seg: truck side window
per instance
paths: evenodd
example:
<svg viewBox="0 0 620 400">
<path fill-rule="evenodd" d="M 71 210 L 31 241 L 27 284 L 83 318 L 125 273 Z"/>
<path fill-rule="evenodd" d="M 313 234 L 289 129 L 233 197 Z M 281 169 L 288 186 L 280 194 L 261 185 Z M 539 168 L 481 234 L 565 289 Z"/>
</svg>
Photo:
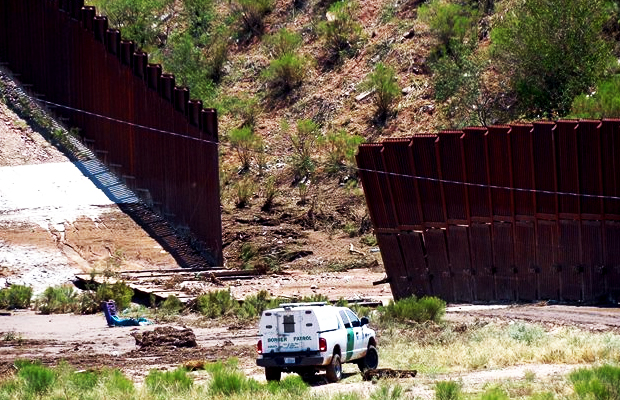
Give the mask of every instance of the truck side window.
<svg viewBox="0 0 620 400">
<path fill-rule="evenodd" d="M 352 311 L 348 310 L 346 310 L 346 313 L 349 318 L 351 322 L 352 327 L 360 327 L 361 325 L 361 323 L 359 319 Z"/>
<path fill-rule="evenodd" d="M 339 313 L 344 324 L 344 327 L 347 328 L 351 328 L 351 323 L 350 323 L 346 313 L 344 311 L 340 311 Z"/>
<path fill-rule="evenodd" d="M 295 325 L 294 316 L 292 315 L 284 315 L 283 319 L 284 331 L 286 333 L 291 333 L 295 332 Z"/>
</svg>

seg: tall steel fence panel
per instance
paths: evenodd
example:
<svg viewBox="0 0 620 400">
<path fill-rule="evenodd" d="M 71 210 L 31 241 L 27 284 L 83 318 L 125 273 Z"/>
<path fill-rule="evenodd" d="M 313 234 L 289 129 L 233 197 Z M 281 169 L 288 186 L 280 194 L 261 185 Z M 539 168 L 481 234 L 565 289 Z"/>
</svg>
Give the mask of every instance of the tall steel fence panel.
<svg viewBox="0 0 620 400">
<path fill-rule="evenodd" d="M 384 143 L 362 145 L 358 157 L 360 174 L 375 231 L 383 235 L 380 243 L 389 243 L 390 262 L 385 264 L 389 276 L 398 276 L 398 283 L 392 280 L 394 296 L 398 298 L 411 294 L 439 296 L 449 301 L 529 301 L 553 299 L 568 302 L 616 301 L 620 296 L 620 119 L 547 121 L 507 126 L 479 127 L 414 136 L 408 139 L 392 139 Z M 389 235 L 399 237 L 399 241 L 388 239 Z M 389 176 L 387 185 L 380 176 Z"/>
<path fill-rule="evenodd" d="M 95 7 L 84 6 L 84 0 L 5 0 L 0 3 L 0 57 L 24 84 L 33 85 L 33 92 L 64 118 L 68 127 L 77 129 L 80 136 L 102 161 L 151 206 L 163 215 L 182 232 L 193 235 L 196 245 L 210 255 L 212 264 L 222 265 L 222 248 L 219 191 L 217 116 L 214 109 L 203 108 L 202 103 L 191 98 L 189 89 L 176 86 L 174 76 L 162 73 L 161 66 L 148 63 L 148 54 L 139 50 L 134 42 L 122 40 L 122 32 L 110 27 L 106 17 L 97 15 Z M 125 196 L 112 188 L 108 188 L 114 195 Z"/>
</svg>

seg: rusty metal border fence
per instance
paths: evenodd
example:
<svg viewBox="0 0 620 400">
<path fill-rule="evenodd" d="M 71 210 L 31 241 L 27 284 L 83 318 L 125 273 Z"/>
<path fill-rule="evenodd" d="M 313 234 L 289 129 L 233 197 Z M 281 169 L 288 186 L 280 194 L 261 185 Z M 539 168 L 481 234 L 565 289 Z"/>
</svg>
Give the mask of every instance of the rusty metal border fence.
<svg viewBox="0 0 620 400">
<path fill-rule="evenodd" d="M 57 106 L 54 111 L 68 119 L 68 126 L 80 128 L 82 138 L 110 168 L 124 178 L 127 184 L 178 227 L 188 228 L 201 246 L 212 256 L 216 264 L 222 265 L 222 248 L 219 191 L 217 115 L 214 109 L 203 108 L 201 101 L 191 100 L 188 88 L 175 86 L 175 76 L 163 73 L 160 65 L 148 63 L 148 54 L 140 51 L 133 42 L 122 40 L 120 31 L 108 28 L 107 17 L 97 15 L 94 7 L 84 6 L 84 0 L 1 0 L 0 5 L 0 57 L 24 84 L 31 85 L 39 98 Z"/>
<path fill-rule="evenodd" d="M 478 302 L 556 300 L 567 302 L 595 303 L 610 300 L 617 301 L 620 294 L 620 120 L 562 120 L 552 122 L 447 131 L 434 135 L 421 135 L 360 146 L 357 161 L 370 214 L 394 297 L 434 295 L 452 302 Z"/>
</svg>

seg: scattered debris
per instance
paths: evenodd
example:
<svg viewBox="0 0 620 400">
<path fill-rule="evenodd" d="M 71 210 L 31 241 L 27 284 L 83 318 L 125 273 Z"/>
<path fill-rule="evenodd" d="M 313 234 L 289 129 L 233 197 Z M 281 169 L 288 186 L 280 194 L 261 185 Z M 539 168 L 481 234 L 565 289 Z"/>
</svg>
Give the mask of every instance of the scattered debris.
<svg viewBox="0 0 620 400">
<path fill-rule="evenodd" d="M 396 370 L 388 368 L 381 368 L 379 369 L 374 369 L 366 370 L 363 374 L 363 381 L 369 381 L 378 379 L 395 378 L 414 378 L 417 374 L 417 370 Z"/>
<path fill-rule="evenodd" d="M 402 36 L 401 41 L 402 42 L 408 39 L 412 39 L 415 35 L 415 31 L 413 28 L 407 32 Z"/>
<path fill-rule="evenodd" d="M 354 248 L 353 244 L 351 242 L 350 246 L 349 251 L 351 254 L 358 254 L 363 256 L 366 254 Z"/>
<path fill-rule="evenodd" d="M 362 93 L 355 97 L 355 100 L 359 102 L 365 99 L 374 93 L 375 89 L 368 91 Z"/>
<path fill-rule="evenodd" d="M 206 362 L 203 360 L 189 360 L 187 361 L 186 361 L 182 364 L 185 369 L 189 371 L 203 370 L 205 367 Z"/>
<path fill-rule="evenodd" d="M 160 346 L 187 347 L 197 347 L 196 338 L 194 333 L 190 328 L 181 329 L 177 329 L 167 326 L 165 327 L 156 327 L 153 331 L 133 332 L 130 334 L 136 339 L 136 345 L 142 348 Z"/>
</svg>

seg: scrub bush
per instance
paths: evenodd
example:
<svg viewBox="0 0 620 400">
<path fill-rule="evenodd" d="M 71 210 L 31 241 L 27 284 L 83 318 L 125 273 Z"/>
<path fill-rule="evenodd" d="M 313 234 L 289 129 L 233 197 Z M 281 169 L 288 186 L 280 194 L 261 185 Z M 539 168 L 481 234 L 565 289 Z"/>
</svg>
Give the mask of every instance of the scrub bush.
<svg viewBox="0 0 620 400">
<path fill-rule="evenodd" d="M 238 300 L 234 299 L 229 290 L 217 290 L 219 291 L 214 291 L 198 296 L 196 300 L 196 306 L 198 311 L 205 316 L 209 318 L 216 318 L 218 317 L 232 315 L 239 306 Z"/>
<path fill-rule="evenodd" d="M 383 321 L 397 321 L 404 322 L 413 321 L 420 323 L 428 321 L 439 322 L 445 313 L 446 302 L 436 297 L 423 297 L 418 299 L 414 296 L 395 301 L 391 300 L 387 307 L 380 307 L 380 319 Z"/>
<path fill-rule="evenodd" d="M 21 285 L 12 285 L 8 288 L 2 289 L 0 291 L 0 308 L 11 309 L 24 309 L 29 307 L 31 302 L 32 294 L 33 290 L 29 287 Z"/>
</svg>

